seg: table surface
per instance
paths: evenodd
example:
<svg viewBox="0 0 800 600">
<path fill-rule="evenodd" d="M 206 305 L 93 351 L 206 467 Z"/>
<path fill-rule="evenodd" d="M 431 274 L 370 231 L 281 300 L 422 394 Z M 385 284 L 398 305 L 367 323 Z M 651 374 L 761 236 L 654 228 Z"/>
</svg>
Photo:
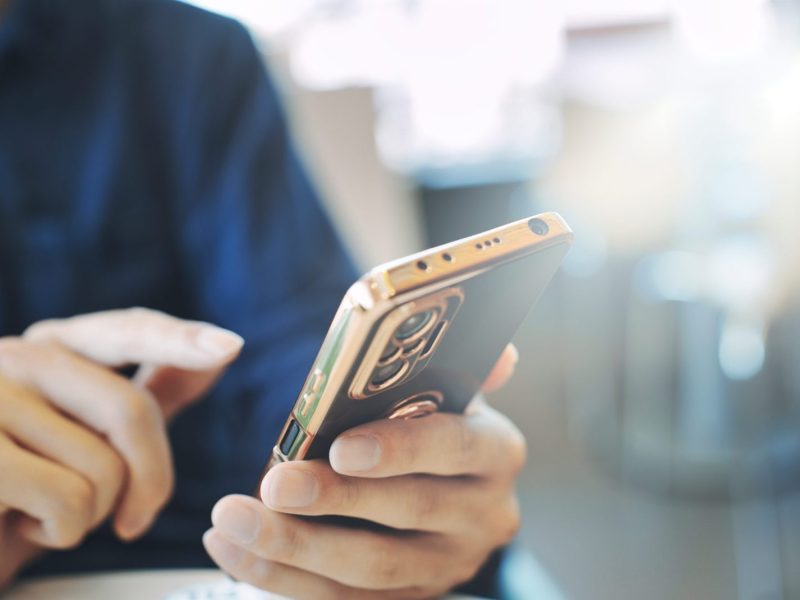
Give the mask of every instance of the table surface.
<svg viewBox="0 0 800 600">
<path fill-rule="evenodd" d="M 233 584 L 217 569 L 191 570 L 131 571 L 126 572 L 45 578 L 23 582 L 13 587 L 4 594 L 0 594 L 1 600 L 109 600 L 190 600 L 278 600 L 282 597 L 262 592 L 244 584 Z M 447 600 L 470 600 L 468 596 L 448 596 Z"/>
</svg>

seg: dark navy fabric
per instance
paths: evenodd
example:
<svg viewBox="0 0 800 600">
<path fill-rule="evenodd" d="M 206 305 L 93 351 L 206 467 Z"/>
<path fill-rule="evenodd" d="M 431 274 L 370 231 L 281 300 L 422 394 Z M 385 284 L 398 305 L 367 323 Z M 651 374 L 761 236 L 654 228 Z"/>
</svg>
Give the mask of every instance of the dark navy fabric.
<svg viewBox="0 0 800 600">
<path fill-rule="evenodd" d="M 243 354 L 208 398 L 185 412 L 170 427 L 178 480 L 175 497 L 143 540 L 122 545 L 104 528 L 75 550 L 54 553 L 33 568 L 33 572 L 211 565 L 200 543 L 214 502 L 226 493 L 252 491 L 280 427 L 300 387 L 341 296 L 355 274 L 289 144 L 283 115 L 256 49 L 246 31 L 236 22 L 169 0 L 15 0 L 0 21 L 0 335 L 17 335 L 36 320 L 142 305 L 185 318 L 212 322 L 237 332 L 247 340 Z"/>
</svg>

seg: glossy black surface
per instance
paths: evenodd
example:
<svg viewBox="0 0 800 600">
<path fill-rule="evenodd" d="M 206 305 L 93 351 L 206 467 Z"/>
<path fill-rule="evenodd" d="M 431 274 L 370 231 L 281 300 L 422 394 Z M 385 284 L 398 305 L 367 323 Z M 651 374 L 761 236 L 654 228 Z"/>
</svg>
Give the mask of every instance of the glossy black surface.
<svg viewBox="0 0 800 600">
<path fill-rule="evenodd" d="M 464 293 L 464 300 L 423 372 L 399 385 L 364 399 L 354 399 L 348 396 L 349 385 L 369 345 L 365 343 L 360 357 L 351 368 L 347 385 L 343 386 L 310 448 L 306 458 L 326 457 L 330 444 L 342 432 L 356 425 L 385 417 L 392 408 L 410 396 L 430 391 L 440 392 L 443 398 L 441 410 L 449 412 L 461 412 L 475 395 L 494 364 L 556 271 L 569 247 L 569 243 L 562 243 L 523 257 L 467 279 L 456 286 Z M 380 320 L 372 330 L 374 336 L 380 326 Z"/>
</svg>

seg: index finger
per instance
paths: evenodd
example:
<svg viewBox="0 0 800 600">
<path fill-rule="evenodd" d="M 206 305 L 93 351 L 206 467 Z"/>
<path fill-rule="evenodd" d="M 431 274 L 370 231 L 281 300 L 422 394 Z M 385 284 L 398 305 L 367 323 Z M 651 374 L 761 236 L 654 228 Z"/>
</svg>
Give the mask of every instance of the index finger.
<svg viewBox="0 0 800 600">
<path fill-rule="evenodd" d="M 487 377 L 481 387 L 482 391 L 486 393 L 490 393 L 498 390 L 506 385 L 513 375 L 517 363 L 519 359 L 519 354 L 516 348 L 513 344 L 509 344 L 505 348 Z"/>
<path fill-rule="evenodd" d="M 501 476 L 505 474 L 513 476 L 523 467 L 526 454 L 525 440 L 518 429 L 505 417 L 480 400 L 464 415 L 438 413 L 422 418 L 407 420 L 380 420 L 351 429 L 337 438 L 331 447 L 329 455 L 330 464 L 339 474 L 363 477 L 390 477 L 409 474 Z"/>
<path fill-rule="evenodd" d="M 173 483 L 171 454 L 164 421 L 153 397 L 147 392 L 138 388 L 123 377 L 80 357 L 57 345 L 44 343 L 31 343 L 20 340 L 9 339 L 0 342 L 0 370 L 10 378 L 38 390 L 63 412 L 107 437 L 123 458 L 128 468 L 128 483 L 117 514 L 117 531 L 126 538 L 132 538 L 144 531 L 171 494 Z"/>
<path fill-rule="evenodd" d="M 142 308 L 133 308 L 101 312 L 67 318 L 42 321 L 33 325 L 25 332 L 24 337 L 36 341 L 55 341 L 73 351 L 101 364 L 112 366 L 131 364 L 151 363 L 192 370 L 215 370 L 230 362 L 237 356 L 243 345 L 243 339 L 234 333 L 208 323 L 179 319 L 154 310 Z"/>
</svg>

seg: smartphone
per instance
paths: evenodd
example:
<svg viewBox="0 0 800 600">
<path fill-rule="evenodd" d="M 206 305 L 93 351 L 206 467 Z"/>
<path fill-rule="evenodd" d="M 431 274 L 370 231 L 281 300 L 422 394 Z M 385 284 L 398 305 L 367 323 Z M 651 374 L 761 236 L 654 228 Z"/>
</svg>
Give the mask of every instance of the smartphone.
<svg viewBox="0 0 800 600">
<path fill-rule="evenodd" d="M 337 435 L 355 426 L 378 419 L 417 418 L 439 411 L 461 413 L 475 394 L 515 332 L 557 270 L 572 241 L 572 231 L 559 215 L 550 211 L 376 267 L 359 279 L 346 293 L 302 389 L 275 446 L 266 469 L 283 461 L 324 458 Z"/>
</svg>

